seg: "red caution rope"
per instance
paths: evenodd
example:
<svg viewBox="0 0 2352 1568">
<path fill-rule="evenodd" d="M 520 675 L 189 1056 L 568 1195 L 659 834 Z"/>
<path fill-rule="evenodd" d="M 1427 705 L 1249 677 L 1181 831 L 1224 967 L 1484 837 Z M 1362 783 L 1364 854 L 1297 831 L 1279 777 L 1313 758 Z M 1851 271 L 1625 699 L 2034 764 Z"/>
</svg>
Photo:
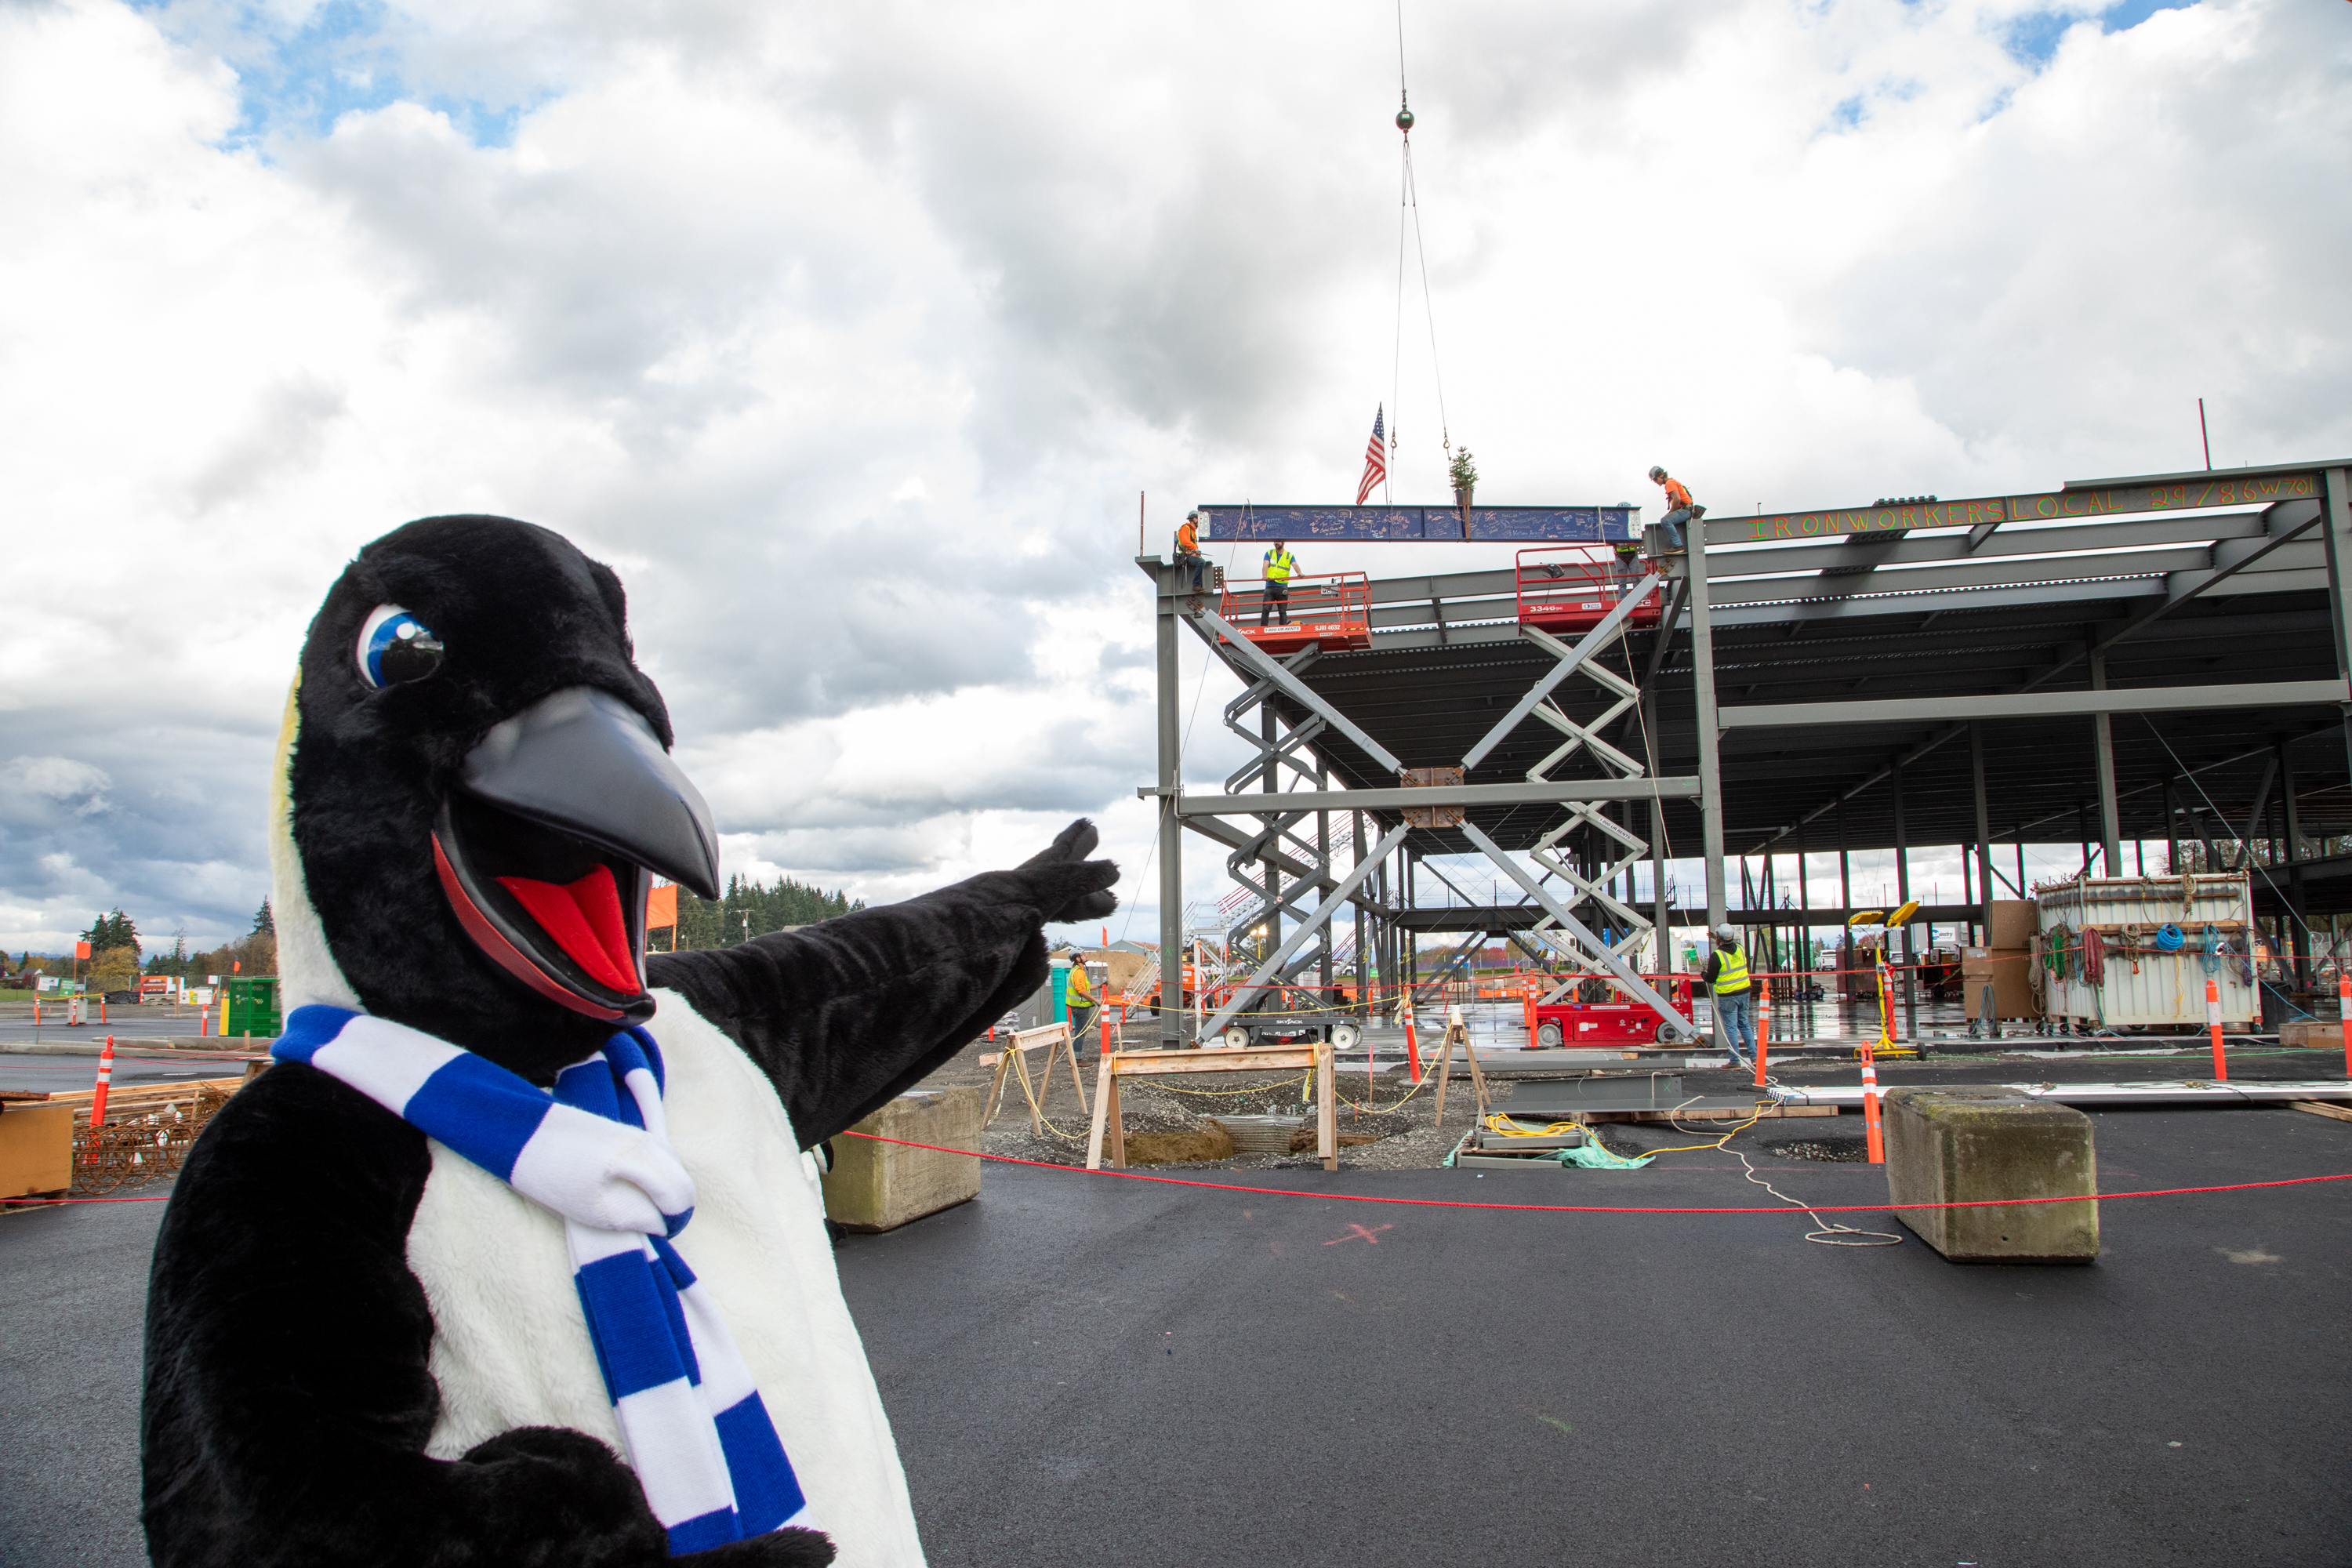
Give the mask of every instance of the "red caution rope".
<svg viewBox="0 0 2352 1568">
<path fill-rule="evenodd" d="M 1571 1205 L 1512 1204 L 1327 1193 L 1172 1178 L 1121 1170 L 1086 1171 L 1082 1168 L 884 1137 L 851 1131 L 838 1135 L 1074 1174 L 1110 1177 L 1211 1190 L 1398 1205 L 1532 1212 L 1656 1215 L 1788 1215 L 1793 1213 L 1885 1213 L 1899 1207 L 1893 1204 L 1787 1207 Z M 1920 1210 L 2067 1203 L 2198 1194 L 2352 1181 L 2352 1173 L 2234 1184 L 2074 1195 L 1906 1205 L 1901 1208 Z M 5 1206 L 30 1208 L 67 1203 L 150 1203 L 169 1201 L 169 1194 L 138 1197 L 80 1197 L 5 1200 Z"/>
<path fill-rule="evenodd" d="M 2352 1173 L 2214 1185 L 2044 1197 L 1908 1205 L 1807 1205 L 1798 1210 L 1788 1207 L 1658 1207 L 1601 1205 L 1532 1205 L 1366 1195 L 1213 1183 L 1154 1175 L 1122 1170 L 1095 1170 L 912 1142 L 852 1131 L 839 1135 L 1081 1175 L 1107 1176 L 1212 1190 L 1398 1205 L 1537 1212 L 1657 1215 L 1789 1215 L 1794 1213 L 1885 1213 L 1895 1209 L 1918 1210 L 2050 1204 L 2192 1194 L 2352 1181 Z"/>
</svg>

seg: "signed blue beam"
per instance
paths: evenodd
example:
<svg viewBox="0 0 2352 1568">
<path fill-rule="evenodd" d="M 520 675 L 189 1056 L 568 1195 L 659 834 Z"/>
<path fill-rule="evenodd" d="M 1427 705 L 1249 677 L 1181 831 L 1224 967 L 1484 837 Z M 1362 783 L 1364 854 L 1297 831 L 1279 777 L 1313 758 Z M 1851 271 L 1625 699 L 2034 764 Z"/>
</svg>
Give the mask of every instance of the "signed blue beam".
<svg viewBox="0 0 2352 1568">
<path fill-rule="evenodd" d="M 1586 542 L 1627 540 L 1639 536 L 1641 508 L 1633 506 L 1507 507 L 1404 506 L 1325 506 L 1203 504 L 1202 536 L 1206 541 L 1370 542 Z"/>
</svg>

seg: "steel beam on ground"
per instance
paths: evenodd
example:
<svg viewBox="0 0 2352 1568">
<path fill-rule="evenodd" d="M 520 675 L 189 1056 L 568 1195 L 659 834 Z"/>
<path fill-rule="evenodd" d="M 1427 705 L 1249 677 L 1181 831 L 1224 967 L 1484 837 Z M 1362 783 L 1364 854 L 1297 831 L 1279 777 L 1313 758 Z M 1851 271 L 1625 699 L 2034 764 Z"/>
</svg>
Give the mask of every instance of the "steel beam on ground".
<svg viewBox="0 0 2352 1568">
<path fill-rule="evenodd" d="M 1580 939 L 1591 953 L 1601 955 L 1600 961 L 1619 984 L 1654 1009 L 1662 1017 L 1675 1022 L 1687 1036 L 1696 1033 L 1690 1020 L 1676 1012 L 1672 1004 L 1649 985 L 1594 932 L 1581 923 L 1543 884 L 1515 862 L 1494 840 L 1474 824 L 1465 823 L 1460 829 L 1493 863 L 1542 905 L 1555 921 Z"/>
<path fill-rule="evenodd" d="M 1537 805 L 1610 799 L 1685 799 L 1700 795 L 1698 780 L 1687 778 L 1579 779 L 1545 783 L 1443 785 L 1320 792 L 1297 791 L 1255 800 L 1244 795 L 1181 795 L 1175 810 L 1181 819 L 1346 809 L 1391 811 L 1411 807 Z"/>
<path fill-rule="evenodd" d="M 1722 730 L 1787 728 L 1843 723 L 1936 722 L 1999 718 L 2038 718 L 2057 715 L 2193 710 L 2344 702 L 2348 699 L 2346 680 L 2331 679 L 2008 694 L 1724 707 L 1717 718 Z"/>
<path fill-rule="evenodd" d="M 1294 951 L 1345 905 L 1372 868 L 1402 844 L 1410 827 L 1402 823 L 1385 835 L 1368 859 L 1360 862 L 1331 896 L 1322 900 L 1316 911 L 1301 921 L 1229 999 L 1226 1005 L 1202 1026 L 1202 1040 L 1213 1038 L 1237 1012 L 1256 997 L 1268 977 L 1279 971 Z"/>
</svg>

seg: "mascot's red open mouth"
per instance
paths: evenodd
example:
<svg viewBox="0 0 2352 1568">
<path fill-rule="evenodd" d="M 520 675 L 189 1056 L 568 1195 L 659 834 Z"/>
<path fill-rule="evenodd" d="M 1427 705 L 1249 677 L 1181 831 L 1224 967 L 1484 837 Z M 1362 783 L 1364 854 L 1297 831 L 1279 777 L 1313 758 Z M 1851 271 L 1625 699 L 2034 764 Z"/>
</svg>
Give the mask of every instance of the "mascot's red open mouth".
<svg viewBox="0 0 2352 1568">
<path fill-rule="evenodd" d="M 649 875 L 635 862 L 581 837 L 457 795 L 445 804 L 433 837 L 436 873 L 460 922 L 487 955 L 517 979 L 572 1011 L 618 1023 L 651 1016 L 641 967 Z"/>
<path fill-rule="evenodd" d="M 436 874 L 457 918 L 486 956 L 522 984 L 572 1012 L 614 1023 L 640 1023 L 655 1011 L 643 977 L 646 907 L 653 873 L 659 872 L 709 899 L 718 897 L 718 848 L 707 805 L 667 754 L 646 717 L 611 693 L 587 687 L 557 690 L 489 730 L 467 756 L 460 778 L 439 808 L 432 836 Z"/>
</svg>

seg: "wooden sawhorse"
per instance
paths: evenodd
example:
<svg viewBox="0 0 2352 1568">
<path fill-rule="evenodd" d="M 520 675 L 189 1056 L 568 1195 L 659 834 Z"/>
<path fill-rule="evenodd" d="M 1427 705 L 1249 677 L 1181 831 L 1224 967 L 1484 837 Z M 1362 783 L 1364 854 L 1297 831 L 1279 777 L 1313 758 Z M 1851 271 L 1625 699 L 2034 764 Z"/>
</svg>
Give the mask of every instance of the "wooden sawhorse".
<svg viewBox="0 0 2352 1568">
<path fill-rule="evenodd" d="M 1084 1114 L 1088 1107 L 1073 1042 L 1071 1026 L 1066 1020 L 1012 1034 L 1003 1053 L 992 1059 L 995 1070 L 981 1124 L 983 1129 L 992 1124 L 998 1111 L 1008 1073 L 1017 1073 L 1029 1103 L 1034 1133 L 1043 1135 L 1042 1095 L 1049 1086 L 1056 1060 L 1066 1060 Z M 1024 1054 L 1036 1048 L 1047 1051 L 1038 1084 L 1033 1089 L 1025 1068 Z M 992 1065 L 992 1058 L 982 1056 L 982 1066 Z"/>
<path fill-rule="evenodd" d="M 1119 1079 L 1185 1073 L 1313 1069 L 1318 1095 L 1318 1152 L 1326 1172 L 1337 1170 L 1332 1047 L 1326 1041 L 1297 1046 L 1236 1049 L 1107 1051 L 1100 1059 L 1087 1163 L 1087 1170 L 1101 1169 L 1107 1131 L 1113 1168 L 1123 1168 L 1126 1163 L 1118 1089 Z"/>
</svg>

